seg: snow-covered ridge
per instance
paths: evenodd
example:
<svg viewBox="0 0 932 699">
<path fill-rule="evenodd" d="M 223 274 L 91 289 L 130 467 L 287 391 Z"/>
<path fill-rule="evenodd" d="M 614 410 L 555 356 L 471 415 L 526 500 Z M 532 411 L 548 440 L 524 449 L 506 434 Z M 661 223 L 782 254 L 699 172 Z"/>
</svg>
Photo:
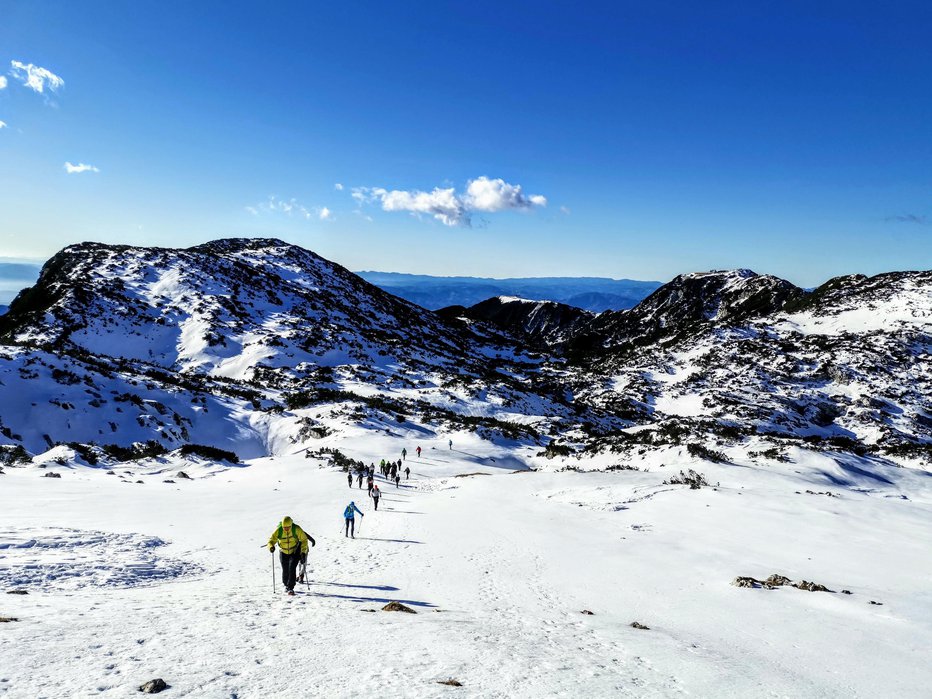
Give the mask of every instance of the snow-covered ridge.
<svg viewBox="0 0 932 699">
<path fill-rule="evenodd" d="M 170 449 L 189 442 L 213 445 L 245 455 L 286 452 L 321 444 L 354 424 L 389 431 L 404 423 L 434 435 L 448 429 L 477 431 L 489 440 L 508 440 L 559 460 L 681 444 L 690 439 L 711 449 L 762 435 L 776 444 L 821 443 L 840 450 L 867 450 L 911 464 L 929 457 L 932 419 L 928 405 L 932 272 L 839 278 L 809 293 L 775 277 L 742 270 L 681 275 L 630 310 L 595 314 L 562 304 L 505 297 L 434 313 L 386 293 L 312 252 L 272 239 L 228 239 L 181 250 L 84 244 L 68 247 L 47 263 L 36 286 L 22 293 L 0 322 L 0 337 L 10 344 L 0 352 L 0 445 L 22 445 L 34 453 L 64 442 L 128 445 L 152 440 Z"/>
</svg>

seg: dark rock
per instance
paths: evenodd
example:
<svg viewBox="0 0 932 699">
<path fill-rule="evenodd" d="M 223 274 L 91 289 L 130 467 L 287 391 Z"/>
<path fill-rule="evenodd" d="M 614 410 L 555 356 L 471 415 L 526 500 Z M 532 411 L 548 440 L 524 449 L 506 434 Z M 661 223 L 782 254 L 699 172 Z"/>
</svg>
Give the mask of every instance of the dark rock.
<svg viewBox="0 0 932 699">
<path fill-rule="evenodd" d="M 786 585 L 791 583 L 791 580 L 785 576 L 778 574 L 772 574 L 763 582 L 767 585 L 773 587 Z"/>
<path fill-rule="evenodd" d="M 112 470 L 108 470 L 106 473 L 106 475 L 116 475 L 114 471 Z"/>
<path fill-rule="evenodd" d="M 174 484 L 175 482 L 174 480 L 170 479 L 166 479 L 162 481 L 165 483 Z"/>
<path fill-rule="evenodd" d="M 183 471 L 179 471 L 176 475 L 177 478 L 182 479 L 191 479 L 190 476 Z"/>
<path fill-rule="evenodd" d="M 415 610 L 412 609 L 403 604 L 396 601 L 392 601 L 383 607 L 381 611 L 400 612 L 404 612 L 414 614 L 416 614 Z"/>
<path fill-rule="evenodd" d="M 734 579 L 732 585 L 743 588 L 757 588 L 764 585 L 763 581 L 758 580 L 752 577 L 746 576 L 739 576 Z"/>
<path fill-rule="evenodd" d="M 363 609 L 360 611 L 365 612 L 375 612 L 378 610 L 372 609 Z"/>
<path fill-rule="evenodd" d="M 43 477 L 50 478 L 61 478 L 61 474 L 60 473 L 52 472 L 46 472 Z"/>
<path fill-rule="evenodd" d="M 17 590 L 11 590 L 7 591 L 7 594 L 23 595 L 27 595 L 29 591 L 20 589 L 15 589 Z"/>
<path fill-rule="evenodd" d="M 873 600 L 872 600 L 868 603 L 871 605 L 883 606 L 883 603 L 878 602 Z"/>
<path fill-rule="evenodd" d="M 581 613 L 585 615 L 591 615 L 595 614 L 591 611 L 589 610 L 582 610 L 582 612 Z"/>
<path fill-rule="evenodd" d="M 151 694 L 158 693 L 170 687 L 160 677 L 147 682 L 139 687 L 139 692 Z"/>
<path fill-rule="evenodd" d="M 456 679 L 449 679 L 436 682 L 439 684 L 450 686 L 458 687 L 462 687 L 464 685 Z"/>
<path fill-rule="evenodd" d="M 12 617 L 4 617 L 0 616 L 0 623 L 15 622 L 19 621 L 17 620 L 19 619 Z"/>
<path fill-rule="evenodd" d="M 853 594 L 850 590 L 844 589 L 840 592 L 843 594 L 849 595 Z"/>
<path fill-rule="evenodd" d="M 634 621 L 629 625 L 633 628 L 641 630 L 650 630 L 650 627 L 647 626 L 637 621 Z"/>
<path fill-rule="evenodd" d="M 793 587 L 801 590 L 812 591 L 819 591 L 832 592 L 826 586 L 816 583 L 802 580 L 796 583 L 793 583 Z"/>
<path fill-rule="evenodd" d="M 145 483 L 141 480 L 136 480 L 135 483 L 138 484 L 142 484 Z"/>
</svg>

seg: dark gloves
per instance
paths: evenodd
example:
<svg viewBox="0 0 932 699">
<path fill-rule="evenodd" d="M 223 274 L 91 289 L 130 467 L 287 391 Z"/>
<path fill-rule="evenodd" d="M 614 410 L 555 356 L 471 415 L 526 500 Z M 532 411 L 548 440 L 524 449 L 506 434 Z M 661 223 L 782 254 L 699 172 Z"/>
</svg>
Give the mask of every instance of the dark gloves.
<svg viewBox="0 0 932 699">
<path fill-rule="evenodd" d="M 273 545 L 271 545 L 268 547 L 270 552 L 274 552 L 275 548 L 275 546 Z"/>
</svg>

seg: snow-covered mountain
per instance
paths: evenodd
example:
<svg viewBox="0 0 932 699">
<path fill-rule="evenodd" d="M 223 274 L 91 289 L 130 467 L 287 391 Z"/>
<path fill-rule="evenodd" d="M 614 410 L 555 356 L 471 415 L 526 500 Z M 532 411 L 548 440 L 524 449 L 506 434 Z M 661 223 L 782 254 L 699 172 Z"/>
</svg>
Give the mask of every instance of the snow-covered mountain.
<svg viewBox="0 0 932 699">
<path fill-rule="evenodd" d="M 32 452 L 60 442 L 129 443 L 156 440 L 170 447 L 190 441 L 216 445 L 249 455 L 276 451 L 280 422 L 291 422 L 290 438 L 325 432 L 309 414 L 285 412 L 330 402 L 347 415 L 359 416 L 360 406 L 373 406 L 393 422 L 415 414 L 426 420 L 468 419 L 476 428 L 488 427 L 522 435 L 525 427 L 505 424 L 513 417 L 527 423 L 566 411 L 539 391 L 529 394 L 523 383 L 538 364 L 510 339 L 486 330 L 480 335 L 381 290 L 310 252 L 277 240 L 220 240 L 185 250 L 81 244 L 67 248 L 47 262 L 36 285 L 20 294 L 0 321 L 0 336 L 6 343 L 0 368 L 3 429 Z"/>
<path fill-rule="evenodd" d="M 458 690 L 470 696 L 926 696 L 930 678 L 926 656 L 932 637 L 930 578 L 932 272 L 842 277 L 808 293 L 781 280 L 742 270 L 683 275 L 631 310 L 596 314 L 554 303 L 502 297 L 436 314 L 387 293 L 312 253 L 276 240 L 224 240 L 184 250 L 78 245 L 62 250 L 0 320 L 0 588 L 21 595 L 0 595 L 0 694 L 18 697 L 79 695 L 128 696 L 152 678 L 163 678 L 175 693 L 214 696 L 291 695 L 307 686 L 307 667 L 324 667 L 312 690 L 323 697 L 373 692 L 388 697 L 435 696 Z M 286 512 L 316 539 L 304 583 L 286 597 L 264 542 Z M 399 482 L 375 476 L 384 493 L 377 511 L 344 467 L 402 457 L 412 472 Z M 346 537 L 341 513 L 352 498 L 362 508 L 354 538 Z M 43 647 L 39 664 L 20 662 L 23 647 Z M 387 636 L 404 650 L 382 664 Z M 395 602 L 427 615 L 390 614 Z M 831 639 L 831 665 L 815 652 Z M 378 659 L 361 673 L 359 658 Z"/>
<path fill-rule="evenodd" d="M 236 239 L 179 250 L 82 244 L 67 248 L 46 263 L 37 285 L 21 293 L 0 321 L 1 428 L 7 443 L 38 452 L 60 443 L 120 445 L 154 441 L 168 449 L 195 442 L 251 456 L 318 444 L 329 434 L 361 423 L 384 430 L 407 420 L 428 430 L 476 430 L 490 439 L 511 440 L 574 463 L 604 453 L 689 446 L 709 453 L 750 440 L 776 451 L 802 445 L 904 460 L 929 459 L 932 440 L 929 364 L 932 272 L 837 278 L 809 293 L 775 277 L 744 270 L 686 274 L 661 287 L 633 309 L 595 314 L 562 304 L 498 297 L 472 307 L 431 312 L 392 295 L 308 251 L 279 241 Z"/>
</svg>

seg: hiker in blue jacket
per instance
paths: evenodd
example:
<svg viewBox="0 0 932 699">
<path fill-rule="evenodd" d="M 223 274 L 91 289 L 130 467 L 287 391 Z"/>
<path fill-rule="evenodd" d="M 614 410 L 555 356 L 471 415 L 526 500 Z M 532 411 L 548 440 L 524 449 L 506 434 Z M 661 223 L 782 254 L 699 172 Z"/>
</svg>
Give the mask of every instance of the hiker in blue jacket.
<svg viewBox="0 0 932 699">
<path fill-rule="evenodd" d="M 364 514 L 356 506 L 354 502 L 351 502 L 346 508 L 344 512 L 345 526 L 345 536 L 350 536 L 351 538 L 355 538 L 354 534 L 355 528 L 355 513 L 359 513 L 364 518 Z"/>
</svg>

